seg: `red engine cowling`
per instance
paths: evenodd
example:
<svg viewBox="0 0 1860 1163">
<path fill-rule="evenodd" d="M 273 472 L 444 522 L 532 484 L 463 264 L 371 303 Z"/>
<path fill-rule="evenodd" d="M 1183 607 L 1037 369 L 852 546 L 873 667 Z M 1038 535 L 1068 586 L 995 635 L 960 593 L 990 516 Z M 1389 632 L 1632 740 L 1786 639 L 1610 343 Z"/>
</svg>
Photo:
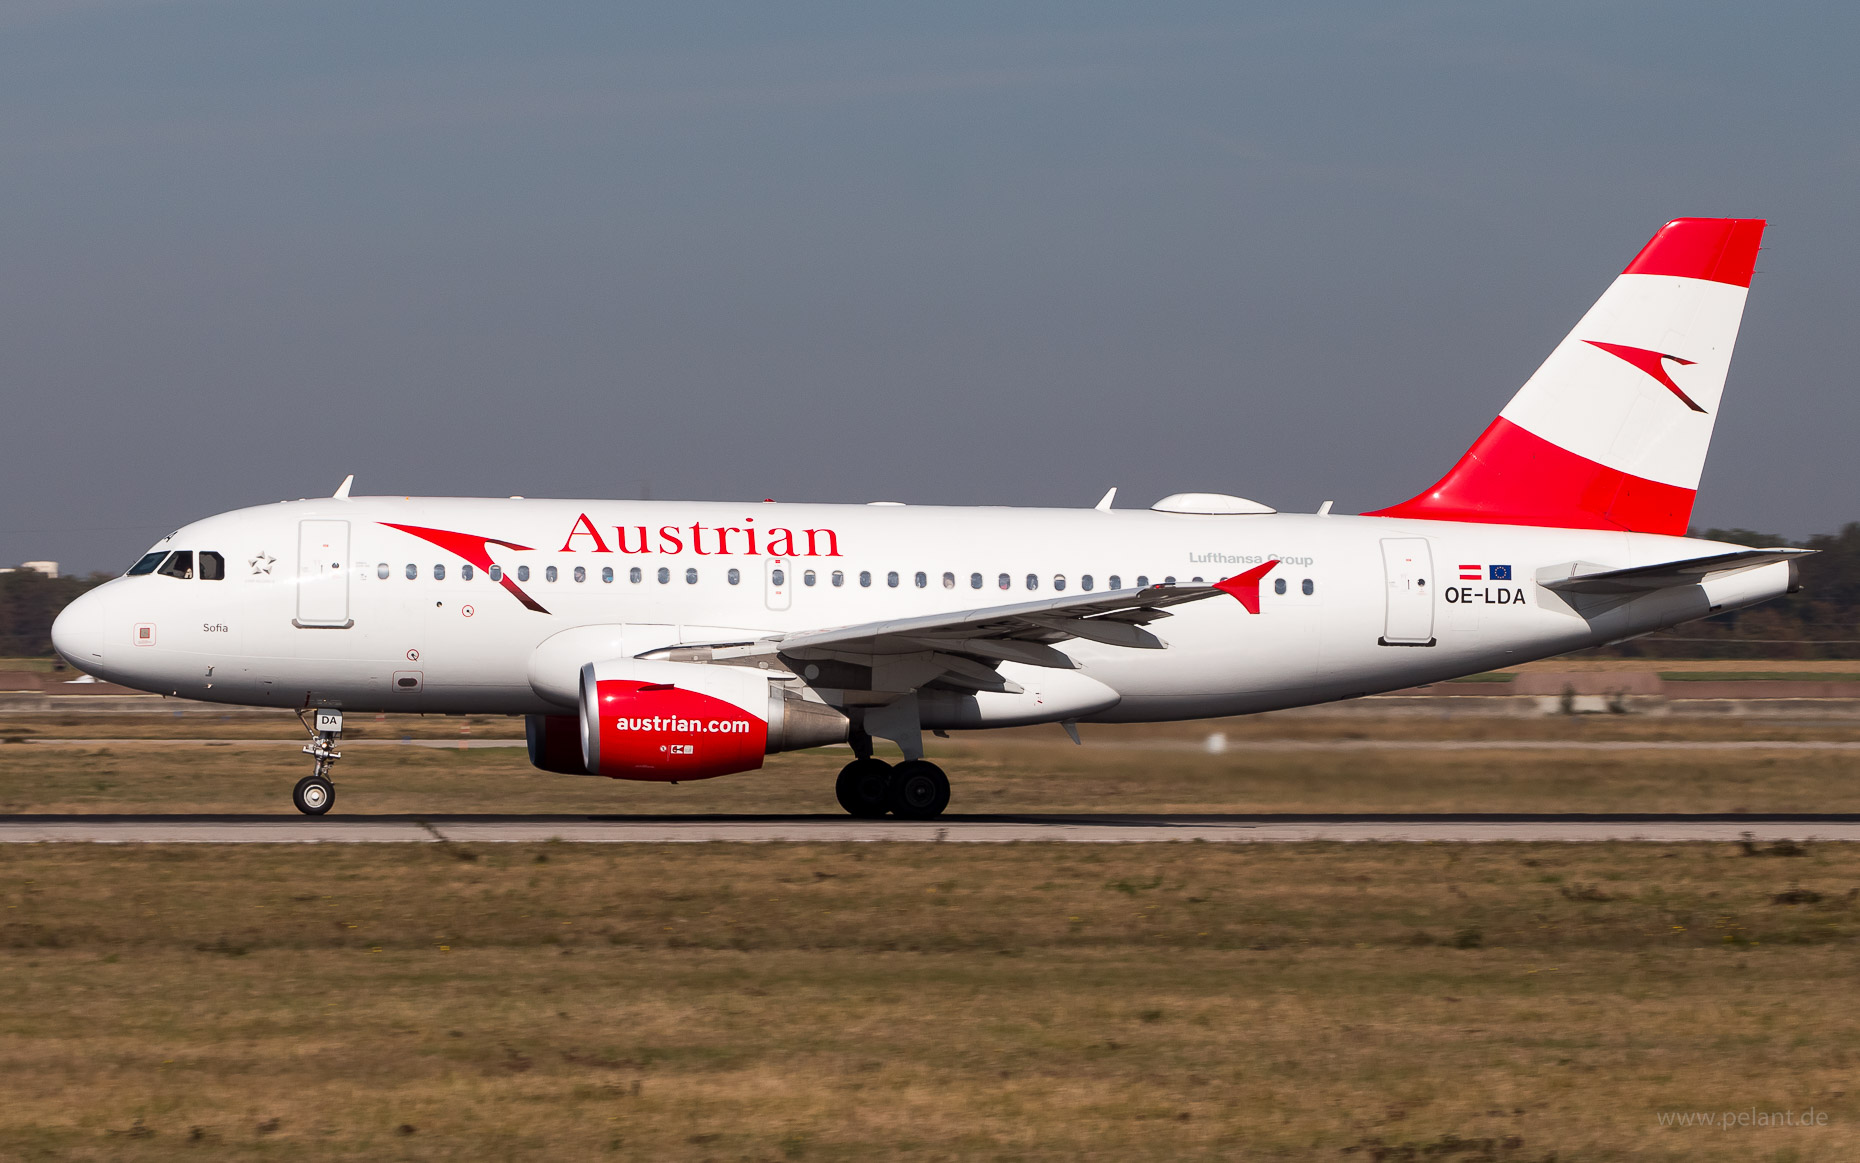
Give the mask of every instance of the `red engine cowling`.
<svg viewBox="0 0 1860 1163">
<path fill-rule="evenodd" d="M 622 658 L 583 667 L 579 715 L 528 715 L 526 724 L 529 758 L 534 767 L 557 773 L 666 781 L 703 778 L 760 768 L 763 754 L 846 742 L 849 726 L 846 715 L 789 682 L 771 681 L 771 672 L 731 666 Z"/>
<path fill-rule="evenodd" d="M 583 763 L 588 773 L 616 778 L 667 781 L 707 778 L 760 768 L 769 743 L 770 683 L 764 672 L 738 667 L 632 659 L 623 659 L 585 665 L 581 677 L 581 738 Z"/>
</svg>

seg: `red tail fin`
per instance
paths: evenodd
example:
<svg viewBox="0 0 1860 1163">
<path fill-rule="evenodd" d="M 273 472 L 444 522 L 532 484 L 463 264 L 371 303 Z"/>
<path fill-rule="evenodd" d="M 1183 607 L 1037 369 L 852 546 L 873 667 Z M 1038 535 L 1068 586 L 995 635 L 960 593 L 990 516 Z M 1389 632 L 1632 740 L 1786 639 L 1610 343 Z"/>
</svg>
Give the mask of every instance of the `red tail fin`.
<svg viewBox="0 0 1860 1163">
<path fill-rule="evenodd" d="M 1375 516 L 1684 534 L 1689 520 L 1765 222 L 1759 219 L 1675 219 L 1660 230 L 1451 470 L 1435 486 L 1406 502 L 1368 514 Z"/>
</svg>

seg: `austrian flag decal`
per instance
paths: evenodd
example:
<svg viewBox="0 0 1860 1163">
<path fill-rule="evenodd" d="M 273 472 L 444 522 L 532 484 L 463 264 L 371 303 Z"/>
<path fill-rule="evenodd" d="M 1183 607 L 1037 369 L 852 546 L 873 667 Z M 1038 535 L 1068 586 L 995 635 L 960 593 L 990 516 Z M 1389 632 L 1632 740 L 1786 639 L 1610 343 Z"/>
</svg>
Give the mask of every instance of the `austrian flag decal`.
<svg viewBox="0 0 1860 1163">
<path fill-rule="evenodd" d="M 1459 581 L 1508 581 L 1512 580 L 1512 566 L 1493 564 L 1488 566 L 1479 564 L 1459 564 Z"/>
</svg>

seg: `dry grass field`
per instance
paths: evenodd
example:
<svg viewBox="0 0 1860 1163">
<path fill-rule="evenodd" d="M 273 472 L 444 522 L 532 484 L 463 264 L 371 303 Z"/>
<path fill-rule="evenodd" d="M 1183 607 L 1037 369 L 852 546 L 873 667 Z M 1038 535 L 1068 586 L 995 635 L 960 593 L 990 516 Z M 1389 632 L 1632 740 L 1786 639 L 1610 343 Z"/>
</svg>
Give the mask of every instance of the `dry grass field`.
<svg viewBox="0 0 1860 1163">
<path fill-rule="evenodd" d="M 1515 741 L 1664 742 L 1860 740 L 1860 722 L 1778 723 L 1672 717 L 1596 716 L 1531 718 L 1403 716 L 1274 715 L 1196 724 L 1082 728 L 1087 745 L 1075 748 L 1056 727 L 929 740 L 955 785 L 951 812 L 1208 812 L 1667 811 L 1860 812 L 1860 752 L 1776 750 L 1548 751 L 1508 747 Z M 289 788 L 310 769 L 293 716 L 72 715 L 0 719 L 0 812 L 290 812 Z M 406 738 L 483 741 L 520 735 L 520 719 L 395 719 L 352 721 L 337 774 L 337 812 L 837 813 L 831 779 L 849 755 L 844 748 L 772 757 L 762 771 L 672 787 L 547 774 L 531 769 L 521 747 L 458 749 L 373 744 Z M 1225 735 L 1227 750 L 1212 755 L 1201 744 L 1212 730 Z M 1284 750 L 1269 743 L 1287 740 L 1348 749 Z"/>
<path fill-rule="evenodd" d="M 0 1156 L 10 1159 L 170 1160 L 239 1154 L 278 1159 L 835 1159 L 1830 1160 L 1860 1157 L 1860 1020 L 1851 1004 L 1860 976 L 1860 852 L 1831 846 L 1643 845 L 761 845 L 555 846 L 19 846 L 0 849 Z M 1662 1126 L 1675 1112 L 1751 1110 L 1825 1113 L 1825 1126 L 1719 1128 Z"/>
<path fill-rule="evenodd" d="M 1356 1163 L 1649 1159 L 1828 1160 L 1860 1158 L 1860 1016 L 1860 850 L 1834 845 L 453 845 L 0 847 L 0 1159 L 155 1160 L 243 1155 L 281 1159 L 1326 1159 Z M 953 811 L 1860 811 L 1859 753 L 1783 749 L 1531 751 L 1515 742 L 1857 740 L 1860 726 L 1620 716 L 1532 719 L 1304 716 L 1086 732 L 1087 748 L 1037 730 L 936 743 L 958 787 Z M 0 812 L 289 812 L 287 789 L 307 768 L 295 720 L 273 716 L 86 716 L 0 719 Z M 669 788 L 535 773 L 517 748 L 375 746 L 357 741 L 338 768 L 338 812 L 834 812 L 830 782 L 844 751 L 776 757 L 763 772 Z M 510 738 L 510 720 L 354 722 L 364 740 Z M 1812 1110 L 1822 1126 L 1674 1126 L 1676 1116 Z M 1211 729 L 1227 736 L 1223 754 L 1197 746 Z M 1274 749 L 1274 739 L 1356 748 Z"/>
</svg>

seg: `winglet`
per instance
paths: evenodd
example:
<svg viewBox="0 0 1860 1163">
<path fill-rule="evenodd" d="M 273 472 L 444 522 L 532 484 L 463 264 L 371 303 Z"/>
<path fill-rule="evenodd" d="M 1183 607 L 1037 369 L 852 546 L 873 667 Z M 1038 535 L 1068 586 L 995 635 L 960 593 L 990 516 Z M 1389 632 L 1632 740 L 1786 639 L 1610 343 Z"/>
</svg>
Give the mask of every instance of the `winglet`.
<svg viewBox="0 0 1860 1163">
<path fill-rule="evenodd" d="M 334 499 L 348 499 L 350 495 L 350 491 L 354 481 L 354 474 L 348 474 L 343 481 L 332 495 Z"/>
<path fill-rule="evenodd" d="M 1279 563 L 1276 558 L 1265 562 L 1242 573 L 1214 583 L 1214 587 L 1234 596 L 1250 614 L 1260 614 L 1260 599 L 1259 590 L 1262 579 Z"/>
<path fill-rule="evenodd" d="M 1094 508 L 1099 511 L 1110 511 L 1117 491 L 1117 487 L 1111 487 Z"/>
</svg>

